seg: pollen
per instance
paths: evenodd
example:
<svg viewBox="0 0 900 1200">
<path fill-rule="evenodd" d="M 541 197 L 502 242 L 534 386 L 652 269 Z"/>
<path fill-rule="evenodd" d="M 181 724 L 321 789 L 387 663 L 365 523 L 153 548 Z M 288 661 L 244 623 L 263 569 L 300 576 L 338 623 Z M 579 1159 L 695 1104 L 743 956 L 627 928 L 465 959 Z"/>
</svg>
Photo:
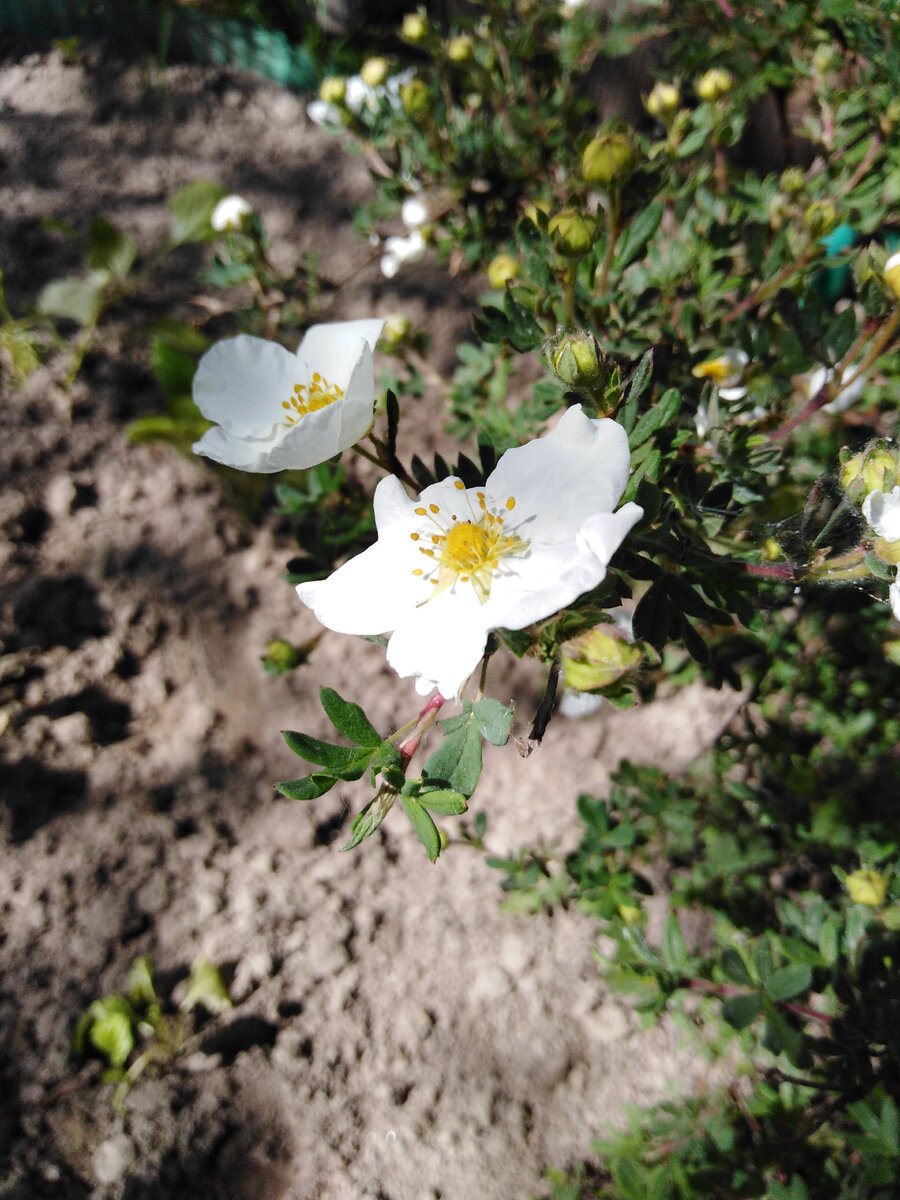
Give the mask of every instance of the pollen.
<svg viewBox="0 0 900 1200">
<path fill-rule="evenodd" d="M 331 385 L 319 372 L 315 372 L 309 384 L 296 383 L 288 399 L 282 402 L 282 407 L 285 411 L 284 421 L 289 427 L 293 427 L 304 417 L 313 412 L 318 411 L 341 399 L 345 391 L 337 385 Z"/>
</svg>

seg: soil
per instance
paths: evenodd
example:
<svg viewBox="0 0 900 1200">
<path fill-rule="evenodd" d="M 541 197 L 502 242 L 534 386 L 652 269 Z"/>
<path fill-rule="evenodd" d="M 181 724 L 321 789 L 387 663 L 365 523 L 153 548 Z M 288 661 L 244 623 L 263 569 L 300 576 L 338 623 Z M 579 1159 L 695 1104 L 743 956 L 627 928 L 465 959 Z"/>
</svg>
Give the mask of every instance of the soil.
<svg viewBox="0 0 900 1200">
<path fill-rule="evenodd" d="M 642 1033 L 625 1000 L 608 994 L 598 975 L 593 928 L 576 912 L 516 916 L 501 907 L 500 875 L 473 849 L 454 846 L 432 867 L 401 813 L 355 853 L 341 853 L 349 818 L 367 798 L 362 784 L 349 784 L 306 806 L 277 797 L 272 782 L 304 773 L 278 731 L 328 732 L 316 695 L 321 683 L 360 700 L 385 731 L 407 722 L 420 707 L 410 681 L 394 678 L 378 647 L 325 632 L 306 665 L 276 680 L 262 673 L 259 654 L 274 635 L 300 643 L 322 632 L 281 577 L 295 548 L 273 523 L 250 524 L 231 507 L 219 476 L 166 446 L 131 444 L 127 422 L 163 406 L 140 331 L 163 314 L 199 319 L 197 273 L 205 251 L 189 246 L 165 259 L 136 297 L 110 313 L 74 387 L 66 389 L 53 359 L 18 390 L 3 385 L 0 442 L 0 817 L 3 833 L 0 1011 L 0 1197 L 276 1199 L 506 1200 L 547 1193 L 544 1171 L 584 1159 L 590 1137 L 624 1121 L 626 1107 L 704 1084 L 708 1065 L 664 1023 Z M 81 251 L 45 219 L 85 226 L 100 211 L 137 238 L 145 255 L 165 234 L 168 197 L 191 179 L 211 178 L 244 195 L 261 211 L 279 264 L 318 248 L 325 275 L 350 282 L 323 297 L 320 320 L 403 313 L 432 334 L 432 362 L 450 372 L 477 291 L 426 260 L 387 283 L 351 224 L 353 207 L 372 195 L 365 163 L 307 121 L 301 98 L 247 75 L 220 69 L 119 64 L 90 46 L 75 65 L 54 52 L 0 63 L 0 250 L 9 305 L 19 312 L 45 282 L 79 267 Z M 501 855 L 539 840 L 574 845 L 578 793 L 601 794 L 621 755 L 677 770 L 709 744 L 737 706 L 736 696 L 693 687 L 644 708 L 552 723 L 543 747 L 526 760 L 510 746 L 490 750 L 474 807 L 487 813 L 490 851 Z M 119 1115 L 97 1065 L 72 1059 L 72 1026 L 94 999 L 121 989 L 131 962 L 150 955 L 162 995 L 176 994 L 198 954 L 221 967 L 235 1007 L 198 1027 L 184 1057 L 142 1075 Z M 516 700 L 523 735 L 542 688 L 541 670 L 525 662 L 495 675 L 492 694 Z M 438 396 L 429 394 L 404 427 L 402 453 L 444 444 Z"/>
</svg>

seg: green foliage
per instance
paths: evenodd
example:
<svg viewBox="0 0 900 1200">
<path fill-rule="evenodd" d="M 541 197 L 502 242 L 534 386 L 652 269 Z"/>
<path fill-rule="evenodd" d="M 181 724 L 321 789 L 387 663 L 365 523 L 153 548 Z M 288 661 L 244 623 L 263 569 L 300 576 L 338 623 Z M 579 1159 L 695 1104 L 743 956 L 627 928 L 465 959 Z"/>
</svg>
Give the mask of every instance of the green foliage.
<svg viewBox="0 0 900 1200">
<path fill-rule="evenodd" d="M 188 1049 L 184 1021 L 198 1006 L 215 1017 L 231 1009 L 231 1001 L 218 969 L 201 956 L 192 964 L 184 996 L 175 1009 L 157 994 L 151 960 L 144 955 L 135 960 L 128 971 L 125 994 L 112 994 L 94 1001 L 76 1024 L 72 1041 L 73 1052 L 81 1057 L 95 1051 L 108 1065 L 103 1077 L 105 1082 L 115 1083 L 114 1104 L 121 1111 L 128 1093 L 148 1066 L 154 1063 L 169 1063 Z"/>
</svg>

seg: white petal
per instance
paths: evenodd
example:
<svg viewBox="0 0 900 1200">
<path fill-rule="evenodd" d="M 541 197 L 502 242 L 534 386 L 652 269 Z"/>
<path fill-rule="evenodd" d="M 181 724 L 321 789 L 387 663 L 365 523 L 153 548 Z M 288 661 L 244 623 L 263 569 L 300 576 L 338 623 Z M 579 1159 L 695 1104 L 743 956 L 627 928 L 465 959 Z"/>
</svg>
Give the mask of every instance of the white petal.
<svg viewBox="0 0 900 1200">
<path fill-rule="evenodd" d="M 238 230 L 242 228 L 246 219 L 252 215 L 253 209 L 247 200 L 239 195 L 232 194 L 225 197 L 217 203 L 211 215 L 210 224 L 214 230 L 220 232 L 230 229 Z"/>
<path fill-rule="evenodd" d="M 884 538 L 888 542 L 900 541 L 900 486 L 895 485 L 890 493 L 878 491 L 871 492 L 865 499 L 862 507 L 863 515 L 877 536 Z"/>
<path fill-rule="evenodd" d="M 220 426 L 214 426 L 205 432 L 199 441 L 193 444 L 192 449 L 195 454 L 205 456 L 224 465 L 245 471 L 259 473 L 271 473 L 282 468 L 272 464 L 272 455 L 279 442 L 279 434 L 274 434 L 266 438 L 239 438 L 232 435 Z"/>
<path fill-rule="evenodd" d="M 559 702 L 558 711 L 563 717 L 574 719 L 582 718 L 591 715 L 608 702 L 603 696 L 566 688 Z"/>
<path fill-rule="evenodd" d="M 891 586 L 889 590 L 889 598 L 893 614 L 896 620 L 900 621 L 900 575 Z"/>
<path fill-rule="evenodd" d="M 407 227 L 413 229 L 425 223 L 429 218 L 429 210 L 424 201 L 417 197 L 409 197 L 403 203 L 401 210 L 401 219 Z"/>
<path fill-rule="evenodd" d="M 295 355 L 304 364 L 310 375 L 318 371 L 329 383 L 345 390 L 362 352 L 364 343 L 373 351 L 384 324 L 384 319 L 367 319 L 342 322 L 315 324 L 307 330 Z"/>
<path fill-rule="evenodd" d="M 632 528 L 638 523 L 643 515 L 643 509 L 633 502 L 629 502 L 615 513 L 597 513 L 586 520 L 578 531 L 577 540 L 579 546 L 589 549 L 605 567 Z"/>
<path fill-rule="evenodd" d="M 382 256 L 380 261 L 380 265 L 382 273 L 388 279 L 394 278 L 398 273 L 401 264 L 399 259 L 395 254 L 387 253 Z"/>
<path fill-rule="evenodd" d="M 227 432 L 239 437 L 266 437 L 281 423 L 283 415 L 282 402 L 289 398 L 296 382 L 307 383 L 303 369 L 295 356 L 278 344 L 248 335 L 242 334 L 216 343 L 201 358 L 193 381 L 193 399 L 205 417 L 223 426 Z"/>
<path fill-rule="evenodd" d="M 400 676 L 416 676 L 418 692 L 425 695 L 436 686 L 444 697 L 455 697 L 468 677 L 476 667 L 484 652 L 488 629 L 484 619 L 484 611 L 471 588 L 467 587 L 465 591 L 455 595 L 448 592 L 411 611 L 393 634 L 388 645 L 387 660 Z"/>
<path fill-rule="evenodd" d="M 324 128 L 342 125 L 342 117 L 341 110 L 336 106 L 326 101 L 317 99 L 309 102 L 306 109 L 308 117 L 316 124 Z"/>
<path fill-rule="evenodd" d="M 579 405 L 568 410 L 553 430 L 541 438 L 506 452 L 488 479 L 485 489 L 491 498 L 502 504 L 509 496 L 515 499 L 516 531 L 527 540 L 537 539 L 544 543 L 571 540 L 584 520 L 596 512 L 613 510 L 626 485 L 630 469 L 630 454 L 626 431 L 611 419 L 587 419 Z"/>
<path fill-rule="evenodd" d="M 484 606 L 484 613 L 489 628 L 520 629 L 551 616 L 600 583 L 605 575 L 605 567 L 592 552 L 578 548 L 573 542 L 555 545 L 533 544 L 526 555 L 506 558 L 494 575 L 489 599 Z"/>
<path fill-rule="evenodd" d="M 854 379 L 850 384 L 839 391 L 833 400 L 823 406 L 824 410 L 831 414 L 839 414 L 850 408 L 860 396 L 866 385 L 867 380 L 861 375 Z M 848 374 L 852 375 L 854 368 L 850 368 Z"/>
</svg>

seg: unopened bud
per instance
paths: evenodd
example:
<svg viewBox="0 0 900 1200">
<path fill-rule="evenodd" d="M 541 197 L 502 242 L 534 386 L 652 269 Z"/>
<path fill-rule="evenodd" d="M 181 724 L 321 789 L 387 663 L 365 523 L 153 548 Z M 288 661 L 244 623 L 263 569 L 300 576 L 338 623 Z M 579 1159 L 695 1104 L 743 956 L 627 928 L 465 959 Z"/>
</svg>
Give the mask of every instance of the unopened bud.
<svg viewBox="0 0 900 1200">
<path fill-rule="evenodd" d="M 870 492 L 890 492 L 900 473 L 897 454 L 885 439 L 876 439 L 862 451 L 850 457 L 846 450 L 842 452 L 842 463 L 839 475 L 840 483 L 851 501 L 861 506 Z"/>
<path fill-rule="evenodd" d="M 501 253 L 493 258 L 487 267 L 487 274 L 491 287 L 497 289 L 503 288 L 508 280 L 515 279 L 519 273 L 520 266 L 516 258 L 507 253 Z"/>
<path fill-rule="evenodd" d="M 875 908 L 880 907 L 884 904 L 886 898 L 888 881 L 884 876 L 869 868 L 860 868 L 850 874 L 846 877 L 845 884 L 851 899 L 856 903 Z"/>
<path fill-rule="evenodd" d="M 447 45 L 447 52 L 449 60 L 456 63 L 460 63 L 468 61 L 472 57 L 474 49 L 474 41 L 469 35 L 458 35 L 450 39 Z"/>
<path fill-rule="evenodd" d="M 261 659 L 263 667 L 267 674 L 276 675 L 284 674 L 292 670 L 300 663 L 303 656 L 299 650 L 288 642 L 280 639 L 276 639 L 267 643 L 264 654 Z"/>
<path fill-rule="evenodd" d="M 407 13 L 403 19 L 400 33 L 402 38 L 408 42 L 412 43 L 416 43 L 420 41 L 425 37 L 427 30 L 427 24 L 424 17 L 418 13 Z"/>
<path fill-rule="evenodd" d="M 381 57 L 373 57 L 365 61 L 360 70 L 360 77 L 367 86 L 374 88 L 384 84 L 388 76 L 389 66 L 387 60 Z"/>
<path fill-rule="evenodd" d="M 387 318 L 383 327 L 379 342 L 379 348 L 389 352 L 395 351 L 406 339 L 410 331 L 410 320 L 401 314 L 396 314 Z"/>
<path fill-rule="evenodd" d="M 812 63 L 814 71 L 819 75 L 823 75 L 834 68 L 836 60 L 835 52 L 831 44 L 823 42 L 816 49 L 813 54 Z"/>
<path fill-rule="evenodd" d="M 339 76 L 328 76 L 322 81 L 319 91 L 319 98 L 327 103 L 337 105 L 343 104 L 346 93 L 346 79 Z"/>
<path fill-rule="evenodd" d="M 533 224 L 538 225 L 539 223 L 538 212 L 549 215 L 550 207 L 545 201 L 534 203 L 528 203 L 523 210 L 524 214 Z"/>
<path fill-rule="evenodd" d="M 804 223 L 809 231 L 814 237 L 821 238 L 832 232 L 838 224 L 839 219 L 836 207 L 831 200 L 813 201 L 805 211 L 803 217 Z"/>
<path fill-rule="evenodd" d="M 664 122 L 676 112 L 680 103 L 680 90 L 675 84 L 658 81 L 644 101 L 645 108 L 650 115 Z"/>
<path fill-rule="evenodd" d="M 804 190 L 806 184 L 805 175 L 802 169 L 795 166 L 786 168 L 782 173 L 779 182 L 780 190 L 789 195 L 796 195 L 800 193 Z"/>
<path fill-rule="evenodd" d="M 550 354 L 551 367 L 560 380 L 569 387 L 578 388 L 588 387 L 599 378 L 605 357 L 595 337 L 589 331 L 578 333 L 566 333 L 551 347 Z"/>
<path fill-rule="evenodd" d="M 894 99 L 889 103 L 879 119 L 879 125 L 882 133 L 887 137 L 892 133 L 900 121 L 900 99 Z"/>
<path fill-rule="evenodd" d="M 594 233 L 592 225 L 575 209 L 565 209 L 550 219 L 548 229 L 558 249 L 565 255 L 579 256 L 585 253 L 592 244 Z"/>
<path fill-rule="evenodd" d="M 734 85 L 734 77 L 728 70 L 718 67 L 713 67 L 706 72 L 696 81 L 695 88 L 698 96 L 704 101 L 713 102 L 723 98 L 730 93 Z"/>
<path fill-rule="evenodd" d="M 429 91 L 425 82 L 418 78 L 413 78 L 399 88 L 400 99 L 404 112 L 410 116 L 415 116 L 426 110 L 429 104 Z"/>
<path fill-rule="evenodd" d="M 900 300 L 900 253 L 894 253 L 886 261 L 883 273 L 883 278 L 885 283 L 891 291 L 896 299 Z"/>
<path fill-rule="evenodd" d="M 634 158 L 634 150 L 628 138 L 623 133 L 611 132 L 594 138 L 586 147 L 583 154 L 582 169 L 583 176 L 587 182 L 607 187 L 611 184 L 623 181 L 630 173 Z"/>
</svg>

